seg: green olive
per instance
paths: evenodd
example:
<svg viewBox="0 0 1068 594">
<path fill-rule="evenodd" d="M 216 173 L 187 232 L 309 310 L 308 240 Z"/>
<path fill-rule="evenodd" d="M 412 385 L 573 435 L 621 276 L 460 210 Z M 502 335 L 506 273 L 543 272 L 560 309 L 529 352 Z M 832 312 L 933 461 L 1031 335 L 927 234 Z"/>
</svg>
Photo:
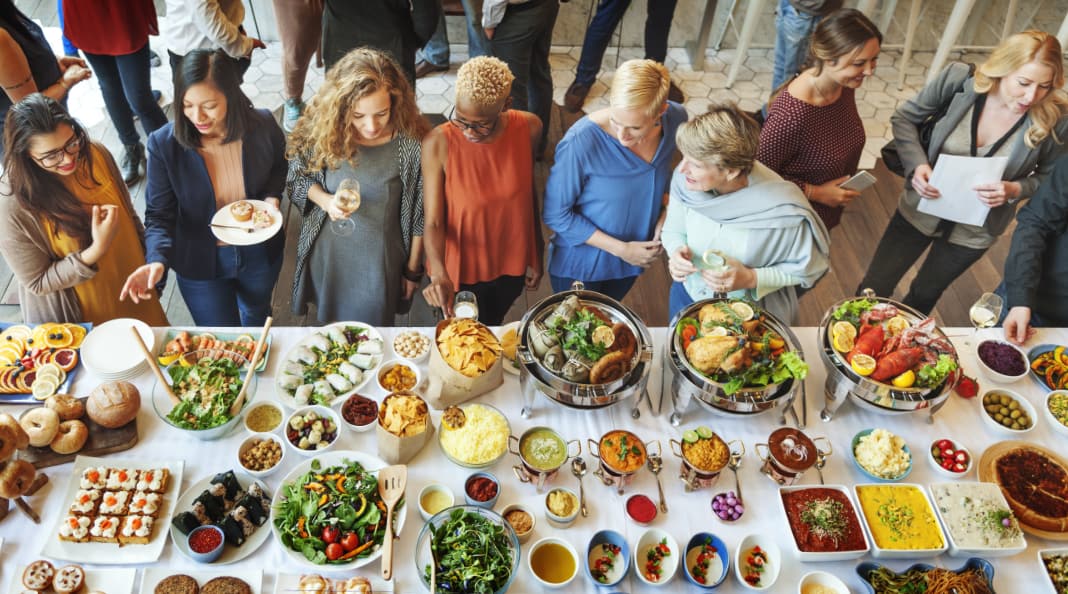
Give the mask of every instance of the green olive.
<svg viewBox="0 0 1068 594">
<path fill-rule="evenodd" d="M 1018 419 L 1021 417 L 1022 413 L 1019 409 L 1015 409 L 1011 411 L 1010 417 L 1014 419 Z"/>
<path fill-rule="evenodd" d="M 1018 401 L 1014 400 L 1012 400 L 1009 405 L 1010 410 L 1011 409 L 1019 409 L 1020 405 Z"/>
</svg>

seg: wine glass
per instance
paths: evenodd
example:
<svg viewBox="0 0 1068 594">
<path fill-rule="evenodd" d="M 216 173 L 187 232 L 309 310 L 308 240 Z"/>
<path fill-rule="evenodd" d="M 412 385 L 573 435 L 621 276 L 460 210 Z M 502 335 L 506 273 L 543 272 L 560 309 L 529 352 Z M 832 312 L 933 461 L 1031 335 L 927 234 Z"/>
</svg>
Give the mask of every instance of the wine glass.
<svg viewBox="0 0 1068 594">
<path fill-rule="evenodd" d="M 975 329 L 972 335 L 973 340 L 979 330 L 992 327 L 996 324 L 1000 317 L 1003 306 L 1003 300 L 999 295 L 987 292 L 982 294 L 976 302 L 971 307 L 969 311 L 970 320 Z"/>
<path fill-rule="evenodd" d="M 349 236 L 355 231 L 355 223 L 350 216 L 359 209 L 361 203 L 360 184 L 356 179 L 347 178 L 342 180 L 335 191 L 333 199 L 335 207 L 345 213 L 349 218 L 331 221 L 331 229 L 337 236 Z"/>
</svg>

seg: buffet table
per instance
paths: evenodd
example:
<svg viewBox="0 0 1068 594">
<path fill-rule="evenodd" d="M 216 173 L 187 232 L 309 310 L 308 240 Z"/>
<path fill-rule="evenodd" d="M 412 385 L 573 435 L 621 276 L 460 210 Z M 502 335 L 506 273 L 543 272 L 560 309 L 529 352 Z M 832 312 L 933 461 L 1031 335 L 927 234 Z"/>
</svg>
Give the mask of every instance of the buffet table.
<svg viewBox="0 0 1068 594">
<path fill-rule="evenodd" d="M 659 439 L 665 461 L 661 477 L 669 509 L 652 524 L 671 533 L 683 547 L 693 533 L 705 530 L 719 535 L 732 551 L 748 533 L 771 535 L 783 550 L 783 568 L 772 592 L 795 592 L 801 575 L 813 570 L 827 570 L 844 580 L 855 593 L 866 591 L 854 570 L 858 562 L 800 563 L 792 549 L 792 538 L 778 500 L 776 483 L 760 473 L 754 443 L 764 443 L 778 424 L 777 411 L 753 418 L 723 418 L 696 404 L 675 428 L 668 422 L 673 407 L 669 396 L 661 405 L 661 356 L 667 329 L 653 329 L 657 349 L 649 385 L 651 402 L 642 402 L 640 419 L 632 419 L 633 399 L 596 411 L 571 410 L 538 395 L 531 419 L 521 418 L 522 400 L 517 376 L 505 373 L 504 385 L 476 400 L 494 405 L 509 418 L 513 436 L 539 424 L 552 427 L 567 439 L 580 439 L 590 472 L 584 478 L 590 517 L 580 518 L 568 529 L 552 528 L 541 514 L 543 497 L 532 484 L 519 483 L 511 469 L 518 459 L 509 453 L 488 470 L 501 479 L 502 491 L 496 510 L 512 502 L 523 502 L 539 514 L 533 537 L 523 548 L 523 561 L 510 591 L 522 593 L 543 591 L 526 568 L 526 547 L 543 536 L 558 536 L 570 542 L 584 557 L 589 538 L 601 528 L 619 530 L 632 544 L 644 529 L 628 519 L 624 509 L 625 496 L 641 492 L 656 500 L 656 484 L 652 474 L 642 469 L 622 497 L 592 474 L 598 464 L 584 443 L 616 428 L 628 429 L 647 441 Z M 914 455 L 914 468 L 907 481 L 924 485 L 947 480 L 935 473 L 925 458 L 932 439 L 950 436 L 970 449 L 976 461 L 989 445 L 1007 438 L 991 429 L 980 419 L 979 398 L 968 400 L 952 395 L 930 425 L 925 413 L 891 416 L 877 414 L 847 402 L 829 423 L 820 420 L 825 372 L 817 353 L 817 328 L 797 328 L 796 332 L 811 368 L 807 381 L 807 435 L 828 437 L 835 451 L 822 471 L 828 485 L 868 482 L 848 457 L 851 437 L 864 428 L 883 427 L 905 438 Z M 241 427 L 220 441 L 194 441 L 163 424 L 149 401 L 155 379 L 147 370 L 133 381 L 142 392 L 138 445 L 108 458 L 146 461 L 184 459 L 181 493 L 200 480 L 231 468 L 238 469 L 237 447 L 246 434 Z M 734 488 L 728 471 L 712 489 L 686 493 L 678 476 L 680 460 L 671 454 L 669 440 L 698 425 L 708 425 L 726 440 L 742 440 L 747 450 L 739 472 L 746 508 L 744 516 L 732 525 L 717 520 L 709 506 L 712 494 Z M 70 464 L 44 469 L 51 482 L 29 500 L 42 516 L 38 527 L 15 508 L 0 524 L 0 588 L 9 588 L 17 568 L 39 558 L 46 541 L 53 539 L 71 469 Z M 411 593 L 424 592 L 413 561 L 416 537 L 423 523 L 417 509 L 417 492 L 430 481 L 444 483 L 462 503 L 464 478 L 471 472 L 449 462 L 436 443 L 429 443 L 408 465 L 406 523 L 396 547 L 393 584 L 381 584 L 384 591 Z M 1051 592 L 1035 551 L 1059 545 L 1027 534 L 1028 550 L 1010 558 L 992 559 L 996 569 L 995 584 L 1000 592 Z M 257 552 L 229 568 L 264 572 L 260 592 L 273 593 L 279 574 L 300 574 L 308 571 L 290 560 L 273 536 Z M 267 370 L 261 374 L 255 400 L 274 399 L 274 375 L 288 349 L 308 333 L 311 328 L 275 328 Z M 168 543 L 157 564 L 141 565 L 177 572 L 220 568 L 195 564 Z M 681 567 L 667 588 L 645 587 L 631 572 L 618 589 L 626 592 L 700 591 L 686 581 Z M 376 453 L 375 432 L 357 433 L 345 428 L 333 449 Z M 1039 413 L 1036 428 L 1024 438 L 1064 453 L 1064 441 Z M 1011 386 L 1040 409 L 1045 392 L 1028 378 Z M 264 480 L 272 490 L 302 458 L 288 451 L 281 469 Z M 974 377 L 979 371 L 973 348 L 956 339 L 963 368 Z M 100 381 L 81 367 L 72 393 L 86 396 Z M 1067 343 L 1068 330 L 1042 330 L 1029 343 Z M 565 590 L 569 592 L 600 592 L 583 572 Z M 733 569 L 718 592 L 746 592 L 733 574 Z M 577 481 L 564 467 L 552 483 L 577 489 Z M 919 560 L 950 568 L 962 566 L 965 559 L 944 558 Z M 380 577 L 380 563 L 374 561 L 356 573 L 369 577 Z M 380 399 L 385 395 L 372 379 L 360 393 Z M 381 329 L 387 343 L 385 358 L 392 357 L 391 342 L 398 329 Z M 801 484 L 819 484 L 814 469 L 801 479 Z M 995 385 L 979 374 L 980 394 Z M 891 567 L 902 570 L 914 561 L 889 561 Z M 965 336 L 971 329 L 947 329 L 947 334 Z M 22 408 L 13 406 L 0 409 L 17 415 Z M 155 329 L 158 346 L 166 329 Z M 432 411 L 433 423 L 439 425 L 440 411 Z M 974 466 L 967 480 L 976 480 Z"/>
</svg>

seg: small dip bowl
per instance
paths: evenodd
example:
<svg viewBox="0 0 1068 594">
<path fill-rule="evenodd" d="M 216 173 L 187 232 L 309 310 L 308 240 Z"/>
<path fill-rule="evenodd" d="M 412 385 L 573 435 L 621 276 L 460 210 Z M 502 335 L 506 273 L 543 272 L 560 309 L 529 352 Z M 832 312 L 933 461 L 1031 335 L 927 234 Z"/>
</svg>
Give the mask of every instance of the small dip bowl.
<svg viewBox="0 0 1068 594">
<path fill-rule="evenodd" d="M 697 587 L 703 589 L 712 589 L 718 587 L 728 576 L 730 568 L 730 553 L 726 545 L 720 538 L 713 534 L 705 532 L 699 532 L 691 538 L 685 549 L 684 567 L 686 578 Z"/>
<path fill-rule="evenodd" d="M 514 503 L 503 508 L 501 515 L 513 528 L 520 543 L 525 543 L 530 537 L 536 524 L 536 517 L 534 513 L 528 506 L 518 503 Z"/>
<path fill-rule="evenodd" d="M 601 530 L 594 534 L 589 543 L 587 551 L 586 573 L 595 584 L 599 586 L 611 587 L 620 583 L 626 575 L 631 561 L 631 550 L 622 534 L 611 530 Z"/>
<path fill-rule="evenodd" d="M 341 418 L 333 409 L 318 405 L 313 405 L 297 409 L 286 420 L 286 424 L 284 429 L 288 445 L 299 454 L 305 456 L 314 456 L 331 448 L 337 443 L 341 429 Z M 315 430 L 315 423 L 320 423 L 322 429 L 319 433 L 317 444 L 312 442 L 317 438 L 312 434 Z M 332 427 L 334 431 L 328 431 Z"/>
<path fill-rule="evenodd" d="M 650 528 L 645 530 L 635 543 L 633 554 L 634 560 L 634 571 L 638 578 L 643 584 L 653 586 L 661 586 L 670 582 L 676 573 L 679 563 L 680 549 L 676 540 L 668 532 L 655 528 Z M 649 553 L 654 551 L 665 543 L 670 553 L 661 558 L 659 565 L 659 575 L 652 575 L 649 570 L 652 562 L 649 558 Z"/>
<path fill-rule="evenodd" d="M 451 489 L 439 483 L 431 483 L 422 488 L 419 493 L 419 511 L 425 522 L 433 516 L 444 509 L 453 506 L 455 502 L 455 497 Z"/>
<path fill-rule="evenodd" d="M 856 467 L 866 476 L 873 480 L 881 482 L 892 482 L 901 480 L 908 476 L 911 472 L 913 467 L 913 459 L 910 449 L 907 444 L 902 442 L 901 450 L 908 460 L 907 468 L 895 476 L 890 476 L 878 473 L 875 469 L 870 469 L 865 466 L 856 455 L 856 451 L 862 440 L 872 434 L 875 429 L 866 429 L 857 433 L 852 439 L 850 451 L 851 457 Z M 896 435 L 891 434 L 892 438 Z"/>
<path fill-rule="evenodd" d="M 798 594 L 808 594 L 818 586 L 822 587 L 824 591 L 828 590 L 834 594 L 850 594 L 849 588 L 841 579 L 830 573 L 823 571 L 811 571 L 803 576 L 798 587 Z"/>
<path fill-rule="evenodd" d="M 656 504 L 647 496 L 643 494 L 634 494 L 627 498 L 625 505 L 625 510 L 629 518 L 637 524 L 643 526 L 647 526 L 655 520 L 658 512 Z"/>
<path fill-rule="evenodd" d="M 527 565 L 532 575 L 542 586 L 550 588 L 563 588 L 572 582 L 578 573 L 578 554 L 574 547 L 567 541 L 556 537 L 547 537 L 539 540 L 533 544 L 527 556 Z"/>
<path fill-rule="evenodd" d="M 341 407 L 341 415 L 346 425 L 357 432 L 363 432 L 368 431 L 374 428 L 376 424 L 378 416 L 378 403 L 373 399 L 357 394 L 351 394 L 344 402 Z"/>
<path fill-rule="evenodd" d="M 387 393 L 391 393 L 407 391 L 413 391 L 421 384 L 422 376 L 417 366 L 414 362 L 404 359 L 393 359 L 382 364 L 377 372 L 377 381 L 380 388 Z"/>
<path fill-rule="evenodd" d="M 187 541 L 190 557 L 195 561 L 201 563 L 213 563 L 221 556 L 225 545 L 225 538 L 222 529 L 214 525 L 204 525 L 196 528 L 188 534 Z"/>
<path fill-rule="evenodd" d="M 1029 369 L 1028 359 L 1026 353 L 1018 347 L 1004 340 L 988 339 L 980 342 L 976 348 L 977 358 L 984 375 L 994 382 L 1005 384 L 1013 383 L 1027 376 Z M 1021 371 L 1017 374 L 1009 374 L 1005 373 L 1007 365 L 1017 366 Z"/>
<path fill-rule="evenodd" d="M 712 499 L 711 504 L 713 513 L 722 521 L 730 523 L 736 521 L 741 518 L 745 510 L 744 503 L 739 499 L 733 490 L 716 494 Z"/>
<path fill-rule="evenodd" d="M 262 478 L 274 473 L 277 469 L 281 468 L 285 457 L 285 446 L 281 437 L 272 433 L 258 433 L 245 438 L 238 450 L 238 462 L 243 471 L 257 478 Z M 267 465 L 273 456 L 272 452 L 277 452 L 277 458 L 273 464 Z"/>
<path fill-rule="evenodd" d="M 1051 426 L 1057 431 L 1063 435 L 1068 435 L 1068 390 L 1054 390 L 1049 393 L 1045 400 L 1044 413 Z"/>
<path fill-rule="evenodd" d="M 546 496 L 544 501 L 546 517 L 550 524 L 559 528 L 567 528 L 574 522 L 578 515 L 579 511 L 579 499 L 576 493 L 570 489 L 558 487 L 549 491 Z M 555 507 L 550 502 L 559 502 L 571 502 L 564 505 L 570 505 L 570 513 L 563 515 L 555 513 L 552 508 Z"/>
<path fill-rule="evenodd" d="M 775 583 L 781 569 L 781 553 L 779 547 L 770 539 L 760 534 L 749 534 L 737 546 L 735 556 L 735 574 L 739 582 L 747 589 L 761 591 L 769 590 Z M 761 563 L 760 555 L 761 551 L 763 555 L 763 572 L 754 571 L 755 564 Z"/>
<path fill-rule="evenodd" d="M 247 409 L 244 419 L 244 425 L 247 431 L 254 433 L 259 433 L 272 432 L 282 425 L 285 415 L 282 409 L 277 404 L 267 401 L 254 404 Z"/>
<path fill-rule="evenodd" d="M 428 336 L 420 332 L 412 330 L 402 332 L 395 336 L 392 342 L 394 353 L 400 358 L 409 360 L 415 363 L 419 363 L 425 360 L 430 351 L 432 341 Z"/>
<path fill-rule="evenodd" d="M 983 396 L 981 401 L 983 421 L 995 431 L 1012 435 L 1021 435 L 1033 430 L 1037 421 L 1036 411 L 1029 401 L 1019 393 L 1003 389 L 994 389 L 986 392 Z"/>
<path fill-rule="evenodd" d="M 934 440 L 931 444 L 927 459 L 937 473 L 953 479 L 958 479 L 968 475 L 973 465 L 973 460 L 969 450 L 958 442 L 947 438 Z"/>
<path fill-rule="evenodd" d="M 464 489 L 466 503 L 469 505 L 490 509 L 494 507 L 500 495 L 501 485 L 497 478 L 493 474 L 486 472 L 477 472 L 470 475 L 465 482 Z"/>
</svg>

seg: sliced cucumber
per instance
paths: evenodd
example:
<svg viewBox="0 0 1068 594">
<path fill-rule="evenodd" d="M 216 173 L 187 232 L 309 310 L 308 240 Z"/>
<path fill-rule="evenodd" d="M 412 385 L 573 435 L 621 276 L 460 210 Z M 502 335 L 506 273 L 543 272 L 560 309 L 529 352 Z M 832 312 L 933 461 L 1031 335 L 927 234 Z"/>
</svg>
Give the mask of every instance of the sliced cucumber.
<svg viewBox="0 0 1068 594">
<path fill-rule="evenodd" d="M 699 426 L 696 430 L 696 432 L 700 438 L 707 439 L 713 437 L 714 433 L 709 427 L 705 426 Z"/>
<path fill-rule="evenodd" d="M 682 438 L 685 443 L 694 444 L 699 438 L 698 432 L 693 430 L 687 430 L 682 433 Z"/>
</svg>

